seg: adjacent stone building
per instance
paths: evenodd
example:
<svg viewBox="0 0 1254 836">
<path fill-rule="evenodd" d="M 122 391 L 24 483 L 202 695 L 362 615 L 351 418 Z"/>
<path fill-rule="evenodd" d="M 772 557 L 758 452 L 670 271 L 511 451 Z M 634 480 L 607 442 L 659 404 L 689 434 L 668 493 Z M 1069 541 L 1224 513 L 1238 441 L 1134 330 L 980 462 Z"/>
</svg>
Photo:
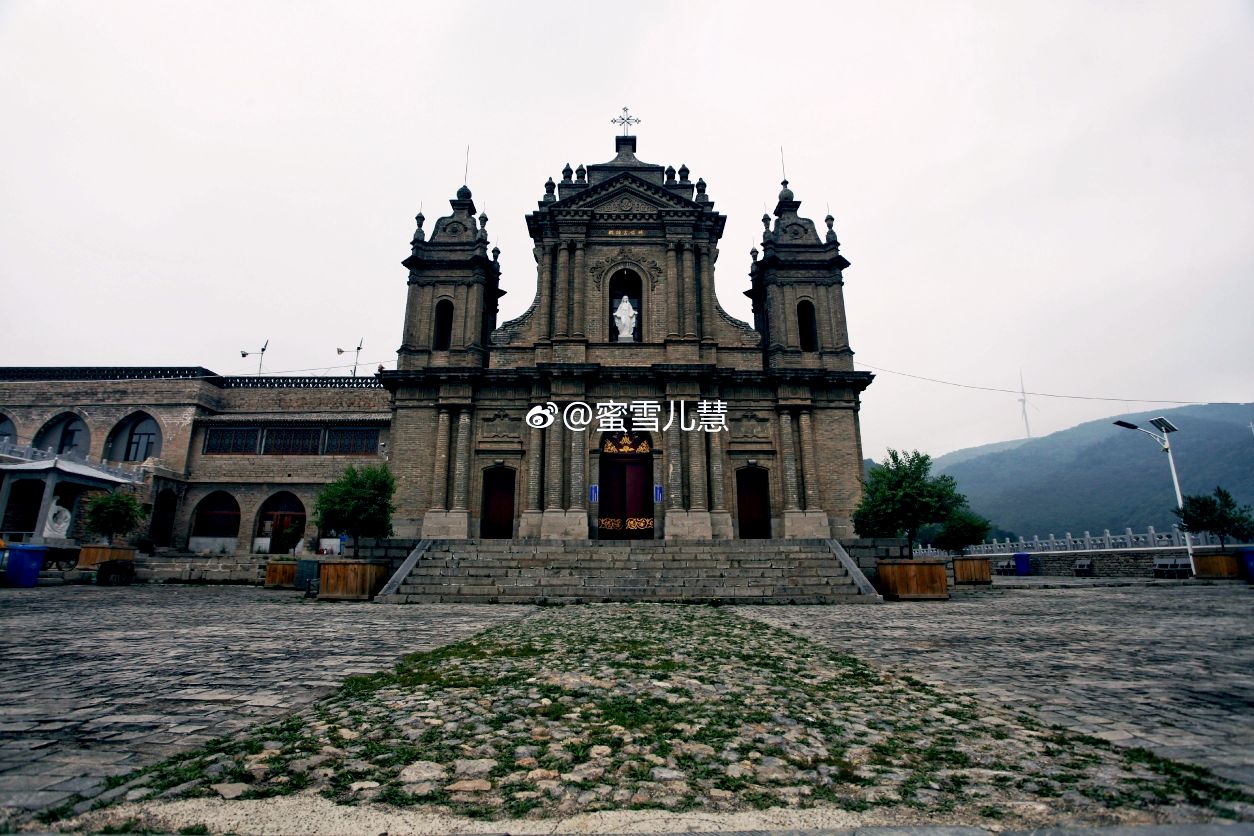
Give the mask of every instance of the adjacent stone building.
<svg viewBox="0 0 1254 836">
<path fill-rule="evenodd" d="M 844 259 L 829 215 L 821 235 L 784 182 L 772 217 L 764 214 L 762 248 L 751 251 L 748 290 L 755 322 L 742 322 L 725 313 L 715 293 L 715 269 L 724 222 L 702 180 L 690 181 L 689 170 L 645 163 L 636 157 L 636 137 L 618 136 L 612 161 L 563 171 L 527 218 L 538 279 L 534 299 L 522 316 L 499 325 L 500 263 L 469 189 L 463 186 L 427 236 L 421 213 L 407 260 L 409 292 L 396 370 L 368 378 L 222 378 L 205 369 L 0 369 L 0 456 L 68 455 L 136 465 L 154 507 L 151 536 L 156 544 L 199 551 L 283 551 L 314 546 L 304 520 L 319 487 L 350 463 L 387 462 L 398 479 L 396 534 L 409 537 L 581 539 L 847 537 L 860 490 L 859 398 L 873 376 L 853 369 L 843 296 Z M 0 500 L 4 531 L 40 537 L 42 500 L 9 476 Z"/>
</svg>

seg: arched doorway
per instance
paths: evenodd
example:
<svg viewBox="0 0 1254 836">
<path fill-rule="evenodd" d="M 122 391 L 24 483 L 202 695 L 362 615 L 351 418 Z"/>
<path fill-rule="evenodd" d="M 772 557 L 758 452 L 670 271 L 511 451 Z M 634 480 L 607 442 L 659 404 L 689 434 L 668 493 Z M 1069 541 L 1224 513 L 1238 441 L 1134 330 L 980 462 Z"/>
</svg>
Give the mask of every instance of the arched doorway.
<svg viewBox="0 0 1254 836">
<path fill-rule="evenodd" d="M 736 473 L 737 501 L 737 512 L 739 537 L 743 539 L 769 539 L 771 535 L 771 527 L 768 471 L 764 468 L 752 465 L 738 469 Z"/>
<path fill-rule="evenodd" d="M 175 516 L 177 505 L 177 495 L 173 489 L 167 488 L 160 491 L 154 500 L 149 535 L 155 546 L 166 547 L 172 545 Z"/>
<path fill-rule="evenodd" d="M 240 508 L 233 496 L 224 491 L 215 491 L 201 500 L 195 508 L 191 535 L 195 537 L 231 538 L 238 536 L 240 516 Z"/>
<path fill-rule="evenodd" d="M 269 538 L 268 554 L 286 554 L 300 542 L 304 532 L 306 520 L 305 508 L 300 499 L 290 492 L 281 491 L 268 498 L 262 505 L 259 511 L 255 536 L 259 538 Z"/>
<path fill-rule="evenodd" d="M 608 433 L 602 436 L 600 445 L 598 485 L 598 540 L 611 540 L 652 539 L 654 535 L 653 464 L 651 437 L 646 433 Z"/>
<path fill-rule="evenodd" d="M 513 534 L 515 487 L 516 481 L 515 470 L 504 465 L 487 468 L 483 472 L 482 511 L 480 521 L 480 537 L 484 539 L 511 539 Z"/>
</svg>

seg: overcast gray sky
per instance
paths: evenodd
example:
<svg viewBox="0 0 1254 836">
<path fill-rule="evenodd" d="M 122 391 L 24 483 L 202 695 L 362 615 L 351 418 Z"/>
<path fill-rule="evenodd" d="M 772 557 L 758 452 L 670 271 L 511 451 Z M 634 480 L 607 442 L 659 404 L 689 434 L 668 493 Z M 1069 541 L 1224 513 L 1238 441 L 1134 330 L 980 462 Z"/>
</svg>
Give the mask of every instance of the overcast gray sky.
<svg viewBox="0 0 1254 836">
<path fill-rule="evenodd" d="M 203 365 L 222 374 L 256 371 L 239 353 L 270 340 L 266 370 L 337 373 L 335 349 L 366 339 L 362 365 L 394 364 L 404 306 L 408 244 L 419 205 L 433 222 L 461 182 L 466 144 L 471 146 L 469 184 L 502 253 L 505 319 L 522 313 L 534 294 L 535 270 L 523 219 L 564 164 L 598 163 L 613 157 L 611 118 L 626 104 L 638 117 L 639 157 L 659 164 L 688 164 L 729 219 L 717 271 L 718 298 L 728 311 L 747 320 L 747 256 L 779 191 L 781 144 L 802 213 L 820 222 L 830 206 L 847 259 L 846 296 L 855 359 L 875 367 L 981 386 L 1017 388 L 1020 368 L 1030 391 L 1125 398 L 1129 403 L 1031 398 L 1035 435 L 1145 405 L 1138 399 L 1251 401 L 1254 389 L 1254 3 L 1228 2 L 598 3 L 0 2 L 0 365 Z M 1024 434 L 1016 395 L 977 392 L 881 373 L 863 399 L 863 445 L 877 459 L 887 446 L 942 452 Z"/>
</svg>

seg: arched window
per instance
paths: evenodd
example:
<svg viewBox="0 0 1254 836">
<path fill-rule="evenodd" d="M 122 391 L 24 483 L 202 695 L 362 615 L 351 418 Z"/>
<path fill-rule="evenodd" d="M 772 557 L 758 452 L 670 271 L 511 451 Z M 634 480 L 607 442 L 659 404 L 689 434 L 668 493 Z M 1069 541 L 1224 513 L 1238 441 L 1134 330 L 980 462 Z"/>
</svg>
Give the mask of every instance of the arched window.
<svg viewBox="0 0 1254 836">
<path fill-rule="evenodd" d="M 6 416 L 0 414 L 0 444 L 6 443 L 13 444 L 17 444 L 17 437 L 14 423 Z"/>
<path fill-rule="evenodd" d="M 35 447 L 42 449 L 50 449 L 59 454 L 72 454 L 85 457 L 90 449 L 90 433 L 84 421 L 75 413 L 63 413 L 45 424 L 35 436 Z"/>
<path fill-rule="evenodd" d="M 238 536 L 240 520 L 240 508 L 233 496 L 224 491 L 215 491 L 200 501 L 194 510 L 191 537 L 230 538 Z"/>
<path fill-rule="evenodd" d="M 447 299 L 442 299 L 437 303 L 435 311 L 434 330 L 432 349 L 436 351 L 448 351 L 451 345 L 454 310 L 453 303 Z"/>
<path fill-rule="evenodd" d="M 614 273 L 609 283 L 609 309 L 608 332 L 611 342 L 641 342 L 643 330 L 642 285 L 640 277 L 633 271 L 626 269 L 620 269 Z M 623 305 L 624 297 L 627 301 L 629 308 Z M 626 337 L 630 331 L 630 340 Z"/>
<path fill-rule="evenodd" d="M 162 439 L 158 424 L 152 416 L 144 412 L 138 412 L 119 422 L 112 430 L 107 440 L 105 450 L 105 458 L 109 460 L 129 462 L 141 462 L 150 457 L 160 456 Z"/>
<path fill-rule="evenodd" d="M 803 352 L 814 352 L 818 350 L 818 342 L 816 318 L 814 305 L 809 300 L 803 300 L 797 304 L 797 321 L 800 347 Z"/>
</svg>

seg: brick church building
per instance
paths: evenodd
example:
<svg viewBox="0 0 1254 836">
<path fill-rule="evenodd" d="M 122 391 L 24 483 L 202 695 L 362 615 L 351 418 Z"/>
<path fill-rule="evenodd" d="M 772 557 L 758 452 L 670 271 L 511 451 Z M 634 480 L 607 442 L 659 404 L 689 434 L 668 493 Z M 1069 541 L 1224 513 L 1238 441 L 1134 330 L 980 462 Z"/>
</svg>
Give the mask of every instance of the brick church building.
<svg viewBox="0 0 1254 836">
<path fill-rule="evenodd" d="M 314 527 L 305 523 L 319 488 L 350 464 L 386 462 L 398 479 L 396 535 L 437 539 L 532 538 L 560 540 L 848 537 L 861 488 L 860 395 L 873 376 L 853 369 L 843 298 L 843 258 L 830 215 L 821 234 L 785 182 L 748 267 L 753 324 L 728 316 L 715 294 L 715 269 L 724 222 L 702 180 L 690 181 L 689 170 L 641 162 L 634 136 L 617 136 L 613 160 L 573 170 L 567 165 L 527 218 L 538 279 L 533 303 L 519 318 L 498 324 L 500 262 L 469 189 L 463 186 L 427 234 L 421 213 L 408 258 L 408 295 L 396 370 L 369 377 L 223 377 L 202 368 L 0 368 L 0 530 L 17 539 L 50 537 L 47 524 L 56 505 L 73 511 L 93 485 L 88 470 L 131 482 L 153 505 L 148 535 L 156 545 L 196 552 L 273 553 L 313 548 Z"/>
</svg>

